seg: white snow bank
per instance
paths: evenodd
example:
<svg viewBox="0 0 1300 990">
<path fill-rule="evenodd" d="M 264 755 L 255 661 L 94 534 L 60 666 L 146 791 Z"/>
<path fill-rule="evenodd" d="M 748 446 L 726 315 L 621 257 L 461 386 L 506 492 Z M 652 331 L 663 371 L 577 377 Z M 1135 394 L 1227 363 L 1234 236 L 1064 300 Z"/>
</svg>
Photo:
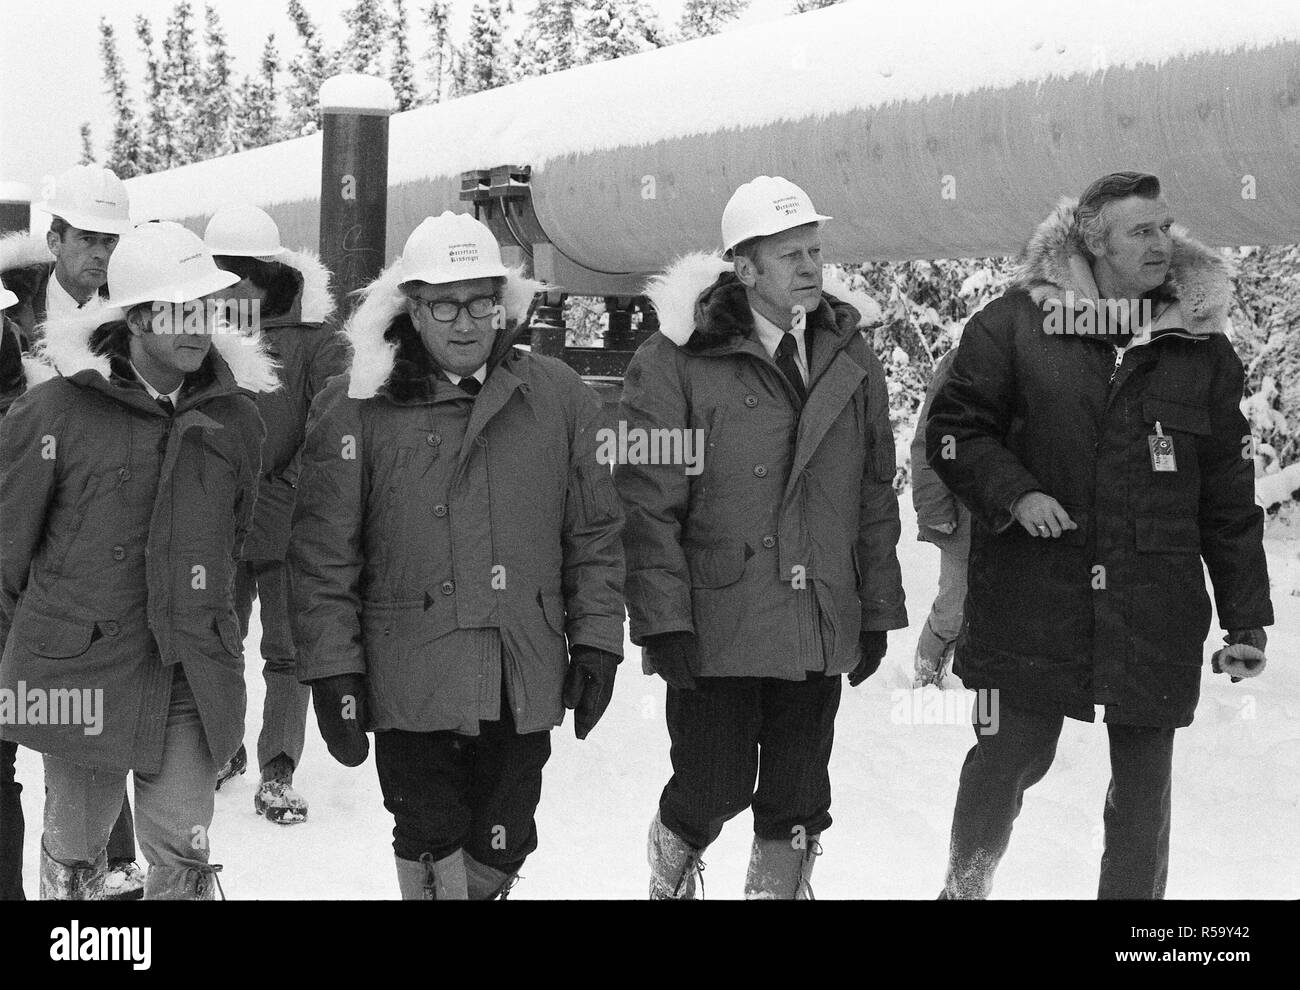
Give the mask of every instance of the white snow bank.
<svg viewBox="0 0 1300 990">
<path fill-rule="evenodd" d="M 0 181 L 0 202 L 10 202 L 14 203 L 31 202 L 32 194 L 30 186 L 20 182 L 10 181 Z"/>
<path fill-rule="evenodd" d="M 1256 479 L 1256 502 L 1266 509 L 1272 506 L 1290 500 L 1293 492 L 1300 489 L 1300 461 L 1276 473 Z"/>
<path fill-rule="evenodd" d="M 517 161 L 537 166 L 564 155 L 647 145 L 668 139 L 830 115 L 865 108 L 958 95 L 1143 64 L 1156 65 L 1187 56 L 1300 41 L 1300 5 L 1261 0 L 1222 3 L 1157 0 L 1139 6 L 1124 0 L 1098 0 L 1054 10 L 1050 23 L 1021 0 L 992 0 L 971 4 L 922 0 L 886 8 L 867 2 L 851 2 L 601 64 L 585 66 L 393 116 L 389 184 L 457 175 L 466 170 Z M 210 214 L 226 201 L 232 188 L 259 207 L 310 199 L 319 195 L 319 134 L 128 182 L 133 206 L 152 216 L 177 218 Z"/>
</svg>

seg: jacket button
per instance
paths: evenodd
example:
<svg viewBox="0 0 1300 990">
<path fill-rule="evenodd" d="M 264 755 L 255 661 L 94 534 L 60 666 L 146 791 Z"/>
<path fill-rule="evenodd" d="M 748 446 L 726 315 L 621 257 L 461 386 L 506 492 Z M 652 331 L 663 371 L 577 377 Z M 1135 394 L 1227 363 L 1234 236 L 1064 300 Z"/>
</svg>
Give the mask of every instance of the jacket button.
<svg viewBox="0 0 1300 990">
<path fill-rule="evenodd" d="M 775 536 L 767 535 L 762 538 L 762 547 L 769 549 L 775 547 L 777 541 Z"/>
<path fill-rule="evenodd" d="M 756 477 L 762 478 L 767 476 L 768 470 L 765 465 L 760 464 L 754 467 L 753 472 Z"/>
<path fill-rule="evenodd" d="M 447 507 L 443 504 L 438 504 L 434 506 L 433 511 L 434 515 L 441 518 L 447 515 Z"/>
<path fill-rule="evenodd" d="M 118 474 L 120 481 L 125 482 L 131 478 L 131 471 L 124 467 L 118 470 Z"/>
<path fill-rule="evenodd" d="M 758 400 L 756 396 L 751 394 L 752 395 L 746 395 L 743 401 L 746 406 L 750 408 L 756 407 L 758 403 Z"/>
<path fill-rule="evenodd" d="M 119 561 L 124 560 L 126 553 L 125 548 L 120 545 L 115 545 L 112 549 L 112 555 L 113 559 Z"/>
<path fill-rule="evenodd" d="M 100 624 L 101 631 L 109 636 L 117 636 L 120 631 L 119 624 L 113 620 L 109 620 Z"/>
<path fill-rule="evenodd" d="M 437 446 L 441 444 L 442 440 L 441 435 L 435 432 L 428 434 L 426 439 L 428 444 L 431 446 Z"/>
<path fill-rule="evenodd" d="M 453 581 L 443 581 L 440 587 L 443 594 L 449 596 L 454 594 L 455 586 Z"/>
<path fill-rule="evenodd" d="M 478 436 L 476 440 L 477 445 L 481 447 L 486 447 L 488 443 L 487 437 L 482 436 Z"/>
</svg>

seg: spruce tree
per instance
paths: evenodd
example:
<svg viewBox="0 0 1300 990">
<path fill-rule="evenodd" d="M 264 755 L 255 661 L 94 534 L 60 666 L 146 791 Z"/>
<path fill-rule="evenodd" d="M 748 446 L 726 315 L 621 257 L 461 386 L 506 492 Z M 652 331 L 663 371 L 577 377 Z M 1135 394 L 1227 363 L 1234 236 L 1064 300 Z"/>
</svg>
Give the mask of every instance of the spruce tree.
<svg viewBox="0 0 1300 990">
<path fill-rule="evenodd" d="M 678 24 L 679 39 L 683 41 L 714 35 L 727 23 L 733 20 L 748 6 L 749 0 L 686 0 Z"/>
<path fill-rule="evenodd" d="M 430 101 L 436 103 L 441 101 L 445 91 L 453 54 L 449 34 L 449 3 L 442 0 L 434 0 L 424 12 L 426 26 L 430 32 L 431 44 L 426 53 L 429 80 L 431 84 Z"/>
<path fill-rule="evenodd" d="M 536 76 L 566 70 L 580 64 L 581 40 L 579 33 L 579 22 L 584 14 L 579 0 L 539 0 L 528 14 L 526 27 L 520 41 L 516 63 L 520 77 Z"/>
<path fill-rule="evenodd" d="M 394 10 L 390 18 L 390 32 L 393 45 L 392 59 L 389 77 L 395 95 L 395 111 L 400 112 L 410 109 L 418 105 L 419 97 L 415 79 L 415 69 L 409 46 L 405 0 L 394 0 Z"/>
<path fill-rule="evenodd" d="M 281 128 L 276 109 L 276 76 L 280 61 L 274 34 L 270 33 L 267 37 L 261 56 L 258 75 L 244 77 L 236 100 L 237 138 L 237 150 L 245 150 L 270 144 L 280 139 Z"/>
<path fill-rule="evenodd" d="M 476 2 L 472 9 L 468 36 L 456 76 L 458 96 L 467 95 L 498 87 L 507 81 L 502 10 L 500 0 L 487 0 L 486 4 Z"/>
<path fill-rule="evenodd" d="M 169 18 L 162 45 L 163 59 L 160 74 L 169 114 L 173 124 L 173 165 L 182 165 L 198 160 L 201 147 L 209 140 L 204 131 L 199 95 L 201 87 L 199 60 L 196 49 L 192 6 L 189 0 L 179 0 Z"/>
<path fill-rule="evenodd" d="M 584 62 L 600 62 L 662 47 L 666 41 L 654 15 L 640 0 L 592 0 L 583 28 L 585 40 Z"/>
<path fill-rule="evenodd" d="M 117 49 L 115 30 L 102 16 L 99 23 L 100 37 L 100 50 L 104 76 L 113 111 L 113 131 L 106 166 L 122 178 L 132 177 L 142 173 L 141 162 L 142 138 L 139 119 L 128 95 L 124 67 Z"/>
<path fill-rule="evenodd" d="M 197 119 L 198 131 L 196 145 L 197 160 L 203 160 L 232 153 L 236 146 L 234 130 L 234 102 L 231 91 L 232 68 L 224 29 L 215 8 L 209 4 L 204 7 L 204 36 L 205 58 L 200 77 L 201 81 L 198 96 Z"/>
<path fill-rule="evenodd" d="M 288 70 L 293 81 L 287 95 L 288 113 L 287 136 L 292 137 L 313 133 L 320 129 L 319 90 L 322 82 L 335 73 L 338 56 L 326 48 L 315 25 L 300 0 L 288 0 L 288 13 L 302 42 L 302 49 L 289 63 Z"/>
<path fill-rule="evenodd" d="M 96 163 L 95 153 L 93 148 L 90 122 L 85 121 L 80 126 L 81 154 L 77 164 L 84 165 L 91 165 Z"/>
<path fill-rule="evenodd" d="M 139 162 L 141 171 L 147 174 L 170 168 L 175 164 L 174 123 L 158 55 L 154 45 L 154 38 L 150 21 L 142 15 L 136 15 L 135 31 L 145 58 L 145 100 L 148 108 L 140 145 Z"/>
<path fill-rule="evenodd" d="M 352 7 L 344 11 L 342 16 L 349 29 L 347 38 L 342 50 L 343 62 L 348 71 L 383 77 L 382 59 L 389 20 L 379 0 L 356 0 Z"/>
</svg>

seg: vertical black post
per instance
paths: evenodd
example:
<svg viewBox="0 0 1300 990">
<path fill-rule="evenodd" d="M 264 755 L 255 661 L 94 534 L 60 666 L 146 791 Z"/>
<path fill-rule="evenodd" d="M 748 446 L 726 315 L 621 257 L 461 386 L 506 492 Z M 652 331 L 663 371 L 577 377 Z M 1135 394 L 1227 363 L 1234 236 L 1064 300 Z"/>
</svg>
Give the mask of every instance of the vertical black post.
<svg viewBox="0 0 1300 990">
<path fill-rule="evenodd" d="M 0 181 L 0 235 L 11 233 L 28 231 L 30 222 L 31 190 L 21 183 Z"/>
<path fill-rule="evenodd" d="M 326 80 L 320 91 L 323 126 L 320 214 L 320 256 L 333 275 L 332 287 L 342 320 L 350 315 L 356 300 L 348 294 L 372 281 L 383 268 L 386 257 L 386 227 L 389 121 L 393 103 L 393 90 L 385 80 L 351 73 Z"/>
</svg>

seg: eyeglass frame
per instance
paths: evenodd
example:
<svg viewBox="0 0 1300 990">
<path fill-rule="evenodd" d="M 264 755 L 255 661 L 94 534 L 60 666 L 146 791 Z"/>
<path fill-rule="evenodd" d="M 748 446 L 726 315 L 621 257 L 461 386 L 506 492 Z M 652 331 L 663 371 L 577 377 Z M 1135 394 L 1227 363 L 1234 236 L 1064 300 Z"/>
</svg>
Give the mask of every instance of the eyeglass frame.
<svg viewBox="0 0 1300 990">
<path fill-rule="evenodd" d="M 425 310 L 433 321 L 445 325 L 451 325 L 456 323 L 462 311 L 466 312 L 472 319 L 484 319 L 492 315 L 500 304 L 499 294 L 492 294 L 473 298 L 462 303 L 456 300 L 442 298 L 434 299 L 427 299 L 412 295 L 407 297 L 415 305 L 417 310 L 421 309 Z M 438 305 L 451 305 L 456 307 L 456 311 L 450 320 L 443 320 L 436 316 L 432 309 Z M 491 302 L 491 308 L 481 316 L 475 316 L 469 308 L 473 305 L 484 300 Z"/>
</svg>

